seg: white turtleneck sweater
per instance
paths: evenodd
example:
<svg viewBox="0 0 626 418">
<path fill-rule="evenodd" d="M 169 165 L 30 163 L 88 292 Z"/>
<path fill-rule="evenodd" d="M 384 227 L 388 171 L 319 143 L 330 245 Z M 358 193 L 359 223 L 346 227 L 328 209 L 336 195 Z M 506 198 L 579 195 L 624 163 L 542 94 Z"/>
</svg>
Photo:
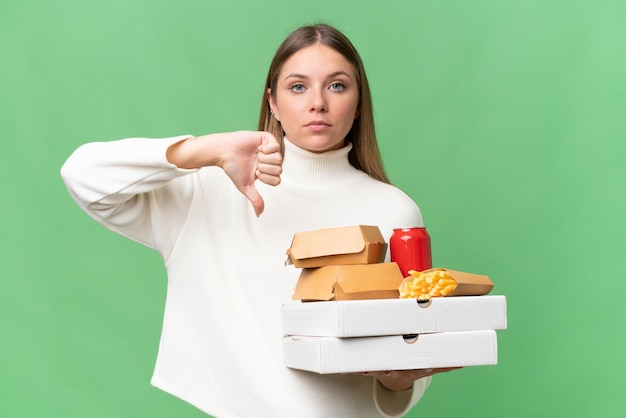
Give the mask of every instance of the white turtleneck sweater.
<svg viewBox="0 0 626 418">
<path fill-rule="evenodd" d="M 362 224 L 378 226 L 385 237 L 390 238 L 393 227 L 422 226 L 419 208 L 407 195 L 395 187 L 375 180 L 350 165 L 348 161 L 349 144 L 342 149 L 321 154 L 310 153 L 285 140 L 285 155 L 280 185 L 273 188 L 257 181 L 257 188 L 265 201 L 265 211 L 258 219 L 250 204 L 220 168 L 210 167 L 194 170 L 179 169 L 166 160 L 166 149 L 188 136 L 162 139 L 136 138 L 84 145 L 75 151 L 62 168 L 62 176 L 75 201 L 92 217 L 107 228 L 157 250 L 163 257 L 167 270 L 168 284 L 161 339 L 152 384 L 215 417 L 299 417 L 359 417 L 401 416 L 419 400 L 431 379 L 426 378 L 416 381 L 412 390 L 393 392 L 386 389 L 373 378 L 356 374 L 323 375 L 285 368 L 282 357 L 281 305 L 290 301 L 300 270 L 283 264 L 294 233 L 315 229 Z"/>
</svg>

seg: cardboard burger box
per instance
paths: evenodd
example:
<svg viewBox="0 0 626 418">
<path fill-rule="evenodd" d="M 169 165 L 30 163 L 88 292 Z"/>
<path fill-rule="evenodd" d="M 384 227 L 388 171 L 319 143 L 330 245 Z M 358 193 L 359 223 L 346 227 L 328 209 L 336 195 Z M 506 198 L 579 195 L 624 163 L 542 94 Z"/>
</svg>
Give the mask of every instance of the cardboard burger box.
<svg viewBox="0 0 626 418">
<path fill-rule="evenodd" d="M 298 280 L 293 296 L 293 300 L 309 301 L 352 300 L 375 299 L 399 299 L 398 287 L 404 279 L 398 264 L 392 263 L 363 264 L 359 265 L 333 265 L 316 268 L 303 269 Z"/>
<path fill-rule="evenodd" d="M 450 332 L 405 336 L 399 335 L 372 337 L 346 338 L 295 336 L 283 336 L 284 363 L 288 367 L 322 374 L 415 369 L 446 367 L 490 365 L 497 365 L 497 339 L 495 330 L 480 330 L 476 331 Z"/>
<path fill-rule="evenodd" d="M 370 264 L 384 262 L 388 245 L 377 226 L 356 225 L 350 226 L 307 231 L 294 234 L 291 246 L 287 251 L 287 264 L 292 264 L 297 268 L 313 268 L 334 265 Z"/>
</svg>

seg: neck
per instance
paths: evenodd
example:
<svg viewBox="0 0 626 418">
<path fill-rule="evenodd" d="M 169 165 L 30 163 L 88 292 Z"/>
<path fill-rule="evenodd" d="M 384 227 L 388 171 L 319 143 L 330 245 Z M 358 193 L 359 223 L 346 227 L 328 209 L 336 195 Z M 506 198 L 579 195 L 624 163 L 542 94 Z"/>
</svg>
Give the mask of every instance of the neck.
<svg viewBox="0 0 626 418">
<path fill-rule="evenodd" d="M 350 173 L 356 170 L 348 161 L 348 153 L 352 148 L 352 144 L 348 142 L 343 148 L 336 150 L 319 153 L 314 153 L 299 147 L 292 143 L 286 138 L 284 138 L 285 155 L 283 165 L 283 171 L 287 178 L 299 183 L 320 185 L 325 184 L 333 184 L 343 179 Z"/>
</svg>

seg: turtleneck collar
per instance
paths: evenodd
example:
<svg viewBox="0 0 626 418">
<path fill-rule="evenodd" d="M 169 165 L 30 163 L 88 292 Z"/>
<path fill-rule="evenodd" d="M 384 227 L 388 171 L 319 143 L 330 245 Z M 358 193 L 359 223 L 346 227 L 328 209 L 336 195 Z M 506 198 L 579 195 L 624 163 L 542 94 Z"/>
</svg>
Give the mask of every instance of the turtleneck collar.
<svg viewBox="0 0 626 418">
<path fill-rule="evenodd" d="M 352 149 L 353 145 L 349 142 L 341 149 L 329 151 L 321 153 L 314 153 L 299 147 L 291 142 L 286 138 L 284 138 L 284 146 L 285 152 L 283 164 L 283 173 L 282 178 L 300 183 L 314 185 L 333 184 L 345 179 L 347 175 L 352 174 L 357 170 L 348 162 L 348 153 Z"/>
</svg>

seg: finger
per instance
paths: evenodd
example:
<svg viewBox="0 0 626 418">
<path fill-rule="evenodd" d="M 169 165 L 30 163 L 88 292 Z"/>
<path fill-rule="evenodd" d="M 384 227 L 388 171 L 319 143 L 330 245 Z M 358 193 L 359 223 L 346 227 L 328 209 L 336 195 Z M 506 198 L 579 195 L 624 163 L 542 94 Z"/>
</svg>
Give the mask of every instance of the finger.
<svg viewBox="0 0 626 418">
<path fill-rule="evenodd" d="M 280 144 L 274 136 L 268 132 L 261 132 L 262 135 L 261 140 L 261 144 L 259 147 L 260 151 L 265 154 L 269 154 L 280 151 Z"/>
<path fill-rule="evenodd" d="M 275 186 L 281 183 L 280 175 L 282 174 L 282 156 L 277 152 L 269 155 L 264 155 L 260 153 L 258 156 L 256 176 L 259 180 L 269 185 Z"/>
<path fill-rule="evenodd" d="M 260 151 L 257 155 L 258 162 L 276 165 L 282 165 L 283 159 L 282 155 L 278 151 L 267 154 L 264 153 Z"/>
<path fill-rule="evenodd" d="M 264 210 L 264 202 L 261 196 L 253 185 L 249 185 L 241 189 L 241 191 L 244 195 L 251 203 L 257 217 L 261 215 Z"/>
<path fill-rule="evenodd" d="M 276 175 L 273 175 L 257 171 L 256 176 L 257 179 L 266 184 L 271 186 L 275 186 L 279 185 L 281 181 L 280 176 Z"/>
<path fill-rule="evenodd" d="M 443 368 L 429 369 L 431 370 L 430 374 L 443 373 L 461 369 L 464 367 L 446 367 L 448 368 Z"/>
<path fill-rule="evenodd" d="M 257 166 L 257 171 L 264 174 L 276 176 L 280 176 L 281 173 L 282 175 L 282 166 L 277 164 L 271 164 L 263 163 L 259 162 Z"/>
</svg>

